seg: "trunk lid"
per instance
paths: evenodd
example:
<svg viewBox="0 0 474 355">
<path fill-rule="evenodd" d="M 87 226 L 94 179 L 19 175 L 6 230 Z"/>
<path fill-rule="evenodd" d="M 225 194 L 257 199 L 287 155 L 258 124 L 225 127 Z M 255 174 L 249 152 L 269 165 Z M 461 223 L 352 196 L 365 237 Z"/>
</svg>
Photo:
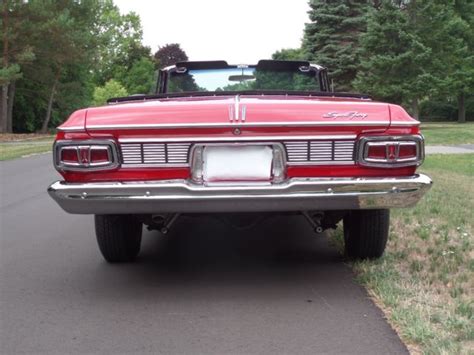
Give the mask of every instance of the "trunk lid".
<svg viewBox="0 0 474 355">
<path fill-rule="evenodd" d="M 183 98 L 124 103 L 88 109 L 86 120 L 86 130 L 131 129 L 190 128 L 195 127 L 226 127 L 232 125 L 238 125 L 243 127 L 282 126 L 376 126 L 380 128 L 387 128 L 390 124 L 390 112 L 387 104 L 364 100 L 354 99 L 278 96 L 218 96 L 210 97 Z"/>
</svg>

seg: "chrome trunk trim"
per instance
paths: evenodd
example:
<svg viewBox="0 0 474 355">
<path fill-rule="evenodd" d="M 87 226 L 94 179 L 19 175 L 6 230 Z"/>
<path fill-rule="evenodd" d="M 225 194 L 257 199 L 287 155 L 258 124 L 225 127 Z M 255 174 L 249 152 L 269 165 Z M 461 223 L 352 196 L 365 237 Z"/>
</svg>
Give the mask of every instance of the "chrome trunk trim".
<svg viewBox="0 0 474 355">
<path fill-rule="evenodd" d="M 121 124 L 99 125 L 87 125 L 85 130 L 107 130 L 120 129 L 124 130 L 137 129 L 163 129 L 196 128 L 233 128 L 239 124 L 228 122 L 217 122 L 215 123 L 172 123 L 150 124 Z M 382 121 L 324 121 L 320 122 L 314 121 L 301 121 L 279 122 L 249 122 L 248 119 L 245 123 L 245 127 L 310 127 L 315 126 L 319 127 L 346 126 L 378 126 L 386 128 L 390 127 L 390 121 L 386 120 Z M 402 123 L 392 124 L 392 126 L 415 126 L 419 123 L 408 122 L 406 123 Z"/>
<path fill-rule="evenodd" d="M 304 140 L 344 140 L 355 139 L 357 135 L 295 135 L 290 136 L 287 135 L 283 136 L 254 136 L 210 137 L 209 136 L 203 137 L 196 136 L 188 137 L 171 137 L 149 138 L 119 138 L 119 143 L 133 143 L 158 142 L 156 143 L 165 142 L 224 142 L 257 141 L 290 141 L 297 140 L 295 141 Z"/>
</svg>

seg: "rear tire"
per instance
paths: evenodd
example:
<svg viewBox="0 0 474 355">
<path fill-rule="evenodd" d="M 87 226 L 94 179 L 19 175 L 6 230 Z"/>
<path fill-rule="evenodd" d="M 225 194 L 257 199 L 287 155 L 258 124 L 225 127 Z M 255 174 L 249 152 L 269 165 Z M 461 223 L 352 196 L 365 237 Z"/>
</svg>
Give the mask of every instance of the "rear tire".
<svg viewBox="0 0 474 355">
<path fill-rule="evenodd" d="M 134 215 L 95 215 L 95 228 L 98 245 L 101 252 L 106 261 L 111 263 L 124 262 L 129 262 L 134 260 L 140 251 L 142 235 L 142 224 Z"/>
<path fill-rule="evenodd" d="M 343 221 L 344 227 L 345 252 L 348 257 L 360 259 L 369 259 L 378 258 L 382 256 L 384 252 L 388 238 L 390 214 L 389 210 L 354 210 L 344 217 Z"/>
</svg>

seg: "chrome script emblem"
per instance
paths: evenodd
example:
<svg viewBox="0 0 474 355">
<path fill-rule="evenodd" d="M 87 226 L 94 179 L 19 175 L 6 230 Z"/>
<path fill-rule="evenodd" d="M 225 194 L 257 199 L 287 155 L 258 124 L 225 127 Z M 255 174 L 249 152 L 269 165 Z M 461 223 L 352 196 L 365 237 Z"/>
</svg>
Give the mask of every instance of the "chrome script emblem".
<svg viewBox="0 0 474 355">
<path fill-rule="evenodd" d="M 342 118 L 346 118 L 353 119 L 360 118 L 365 119 L 368 115 L 368 114 L 355 111 L 341 112 L 334 111 L 332 112 L 328 112 L 321 117 L 326 118 L 331 118 L 335 119 Z"/>
</svg>

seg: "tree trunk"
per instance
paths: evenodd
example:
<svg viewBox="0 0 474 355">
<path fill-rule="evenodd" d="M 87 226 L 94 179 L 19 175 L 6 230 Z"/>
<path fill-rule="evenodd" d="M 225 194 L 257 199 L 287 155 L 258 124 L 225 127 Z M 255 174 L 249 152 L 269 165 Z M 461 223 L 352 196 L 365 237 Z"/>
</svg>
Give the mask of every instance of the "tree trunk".
<svg viewBox="0 0 474 355">
<path fill-rule="evenodd" d="M 419 105 L 418 98 L 414 98 L 412 102 L 412 113 L 414 119 L 419 120 Z"/>
<path fill-rule="evenodd" d="M 7 31 L 8 27 L 8 23 L 9 5 L 7 0 L 4 0 L 2 12 L 2 16 L 3 34 L 2 38 L 3 42 L 3 67 L 7 68 L 9 64 L 9 48 L 8 33 Z M 2 84 L 0 107 L 0 132 L 6 132 L 7 130 L 8 101 L 8 93 L 9 83 L 7 82 Z"/>
<path fill-rule="evenodd" d="M 4 133 L 7 132 L 7 127 L 8 105 L 8 89 L 9 85 L 8 84 L 4 84 L 1 88 L 1 92 L 0 111 L 0 133 Z"/>
<path fill-rule="evenodd" d="M 13 108 L 16 89 L 16 83 L 17 82 L 13 81 L 10 84 L 8 94 L 7 118 L 7 132 L 12 134 L 13 130 L 13 121 L 12 117 L 13 113 Z"/>
<path fill-rule="evenodd" d="M 41 128 L 40 133 L 47 133 L 48 126 L 51 118 L 52 111 L 52 107 L 54 102 L 54 98 L 56 91 L 57 81 L 55 81 L 51 90 L 50 96 L 48 101 L 47 112 Z"/>
<path fill-rule="evenodd" d="M 61 72 L 61 67 L 57 72 L 53 84 L 48 102 L 47 111 L 46 115 L 41 128 L 40 133 L 47 133 L 48 126 L 51 118 L 52 111 L 52 107 L 53 105 L 56 92 L 57 86 L 58 85 Z"/>
<path fill-rule="evenodd" d="M 466 113 L 465 98 L 465 94 L 464 92 L 460 92 L 458 96 L 458 123 L 465 123 L 466 121 Z"/>
</svg>

